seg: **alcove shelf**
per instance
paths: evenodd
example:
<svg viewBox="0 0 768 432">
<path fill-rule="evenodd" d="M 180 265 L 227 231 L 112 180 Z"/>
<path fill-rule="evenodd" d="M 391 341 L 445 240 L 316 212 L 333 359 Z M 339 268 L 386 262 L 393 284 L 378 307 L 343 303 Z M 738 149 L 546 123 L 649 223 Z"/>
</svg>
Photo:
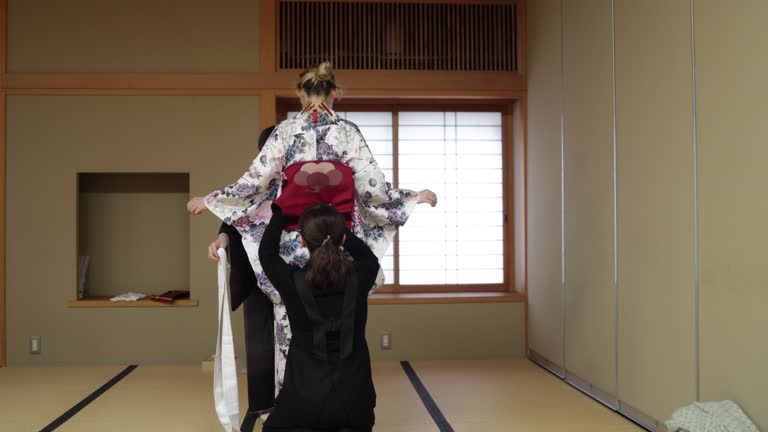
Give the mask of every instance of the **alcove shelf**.
<svg viewBox="0 0 768 432">
<path fill-rule="evenodd" d="M 108 296 L 98 296 L 77 300 L 69 301 L 68 306 L 74 308 L 93 308 L 116 307 L 197 307 L 199 303 L 198 299 L 181 299 L 169 304 L 150 300 L 148 299 L 144 299 L 133 302 L 114 302 L 110 301 Z"/>
<path fill-rule="evenodd" d="M 130 292 L 157 294 L 172 290 L 186 289 L 190 286 L 189 267 L 190 253 L 189 216 L 186 211 L 186 203 L 189 198 L 189 173 L 91 172 L 77 174 L 77 257 L 89 257 L 85 282 L 85 299 L 69 301 L 69 307 L 193 307 L 199 305 L 196 299 L 183 299 L 167 304 L 146 299 L 133 302 L 111 302 L 109 298 Z"/>
</svg>

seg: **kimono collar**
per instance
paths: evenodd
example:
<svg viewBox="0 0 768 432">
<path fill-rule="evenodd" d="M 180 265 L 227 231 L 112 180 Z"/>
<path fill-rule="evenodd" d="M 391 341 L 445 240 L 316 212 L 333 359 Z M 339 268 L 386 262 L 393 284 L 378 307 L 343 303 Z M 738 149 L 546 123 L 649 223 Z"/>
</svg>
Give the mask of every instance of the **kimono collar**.
<svg viewBox="0 0 768 432">
<path fill-rule="evenodd" d="M 304 107 L 300 114 L 302 115 L 310 113 L 312 117 L 313 123 L 318 123 L 320 113 L 326 113 L 331 119 L 336 115 L 324 102 L 320 101 L 309 101 Z"/>
</svg>

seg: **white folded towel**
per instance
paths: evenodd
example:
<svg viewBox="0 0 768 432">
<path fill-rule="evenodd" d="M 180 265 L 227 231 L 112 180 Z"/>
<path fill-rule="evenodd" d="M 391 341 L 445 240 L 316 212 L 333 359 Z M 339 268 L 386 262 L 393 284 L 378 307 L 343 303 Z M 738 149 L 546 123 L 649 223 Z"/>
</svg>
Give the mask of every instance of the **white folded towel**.
<svg viewBox="0 0 768 432">
<path fill-rule="evenodd" d="M 145 294 L 128 292 L 130 293 L 127 293 L 123 294 L 110 298 L 110 301 L 116 302 L 123 301 L 131 302 L 132 301 L 136 301 L 145 298 L 146 296 Z"/>
</svg>

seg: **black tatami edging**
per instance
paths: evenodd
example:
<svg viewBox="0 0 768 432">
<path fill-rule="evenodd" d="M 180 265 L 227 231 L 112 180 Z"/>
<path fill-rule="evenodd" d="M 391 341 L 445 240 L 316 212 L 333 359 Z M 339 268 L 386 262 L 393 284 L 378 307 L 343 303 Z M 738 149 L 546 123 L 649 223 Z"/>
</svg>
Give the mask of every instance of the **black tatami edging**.
<svg viewBox="0 0 768 432">
<path fill-rule="evenodd" d="M 409 361 L 402 361 L 401 365 L 405 373 L 409 379 L 430 415 L 437 426 L 440 432 L 454 432 L 452 427 L 444 416 L 413 368 Z"/>
<path fill-rule="evenodd" d="M 103 394 L 137 368 L 137 365 L 130 365 L 112 379 L 85 398 L 41 430 L 39 432 L 49 432 L 54 431 L 96 399 Z"/>
</svg>

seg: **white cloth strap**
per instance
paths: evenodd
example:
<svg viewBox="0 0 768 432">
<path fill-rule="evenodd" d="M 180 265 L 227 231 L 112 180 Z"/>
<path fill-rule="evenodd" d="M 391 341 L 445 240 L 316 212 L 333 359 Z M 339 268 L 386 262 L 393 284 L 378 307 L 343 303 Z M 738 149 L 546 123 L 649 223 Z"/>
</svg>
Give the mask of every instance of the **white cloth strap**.
<svg viewBox="0 0 768 432">
<path fill-rule="evenodd" d="M 230 305 L 228 291 L 228 258 L 225 250 L 221 247 L 218 251 L 219 258 L 218 269 L 218 327 L 216 351 L 214 361 L 214 398 L 216 411 L 220 424 L 226 432 L 239 431 L 239 402 L 237 376 L 230 313 Z"/>
</svg>

